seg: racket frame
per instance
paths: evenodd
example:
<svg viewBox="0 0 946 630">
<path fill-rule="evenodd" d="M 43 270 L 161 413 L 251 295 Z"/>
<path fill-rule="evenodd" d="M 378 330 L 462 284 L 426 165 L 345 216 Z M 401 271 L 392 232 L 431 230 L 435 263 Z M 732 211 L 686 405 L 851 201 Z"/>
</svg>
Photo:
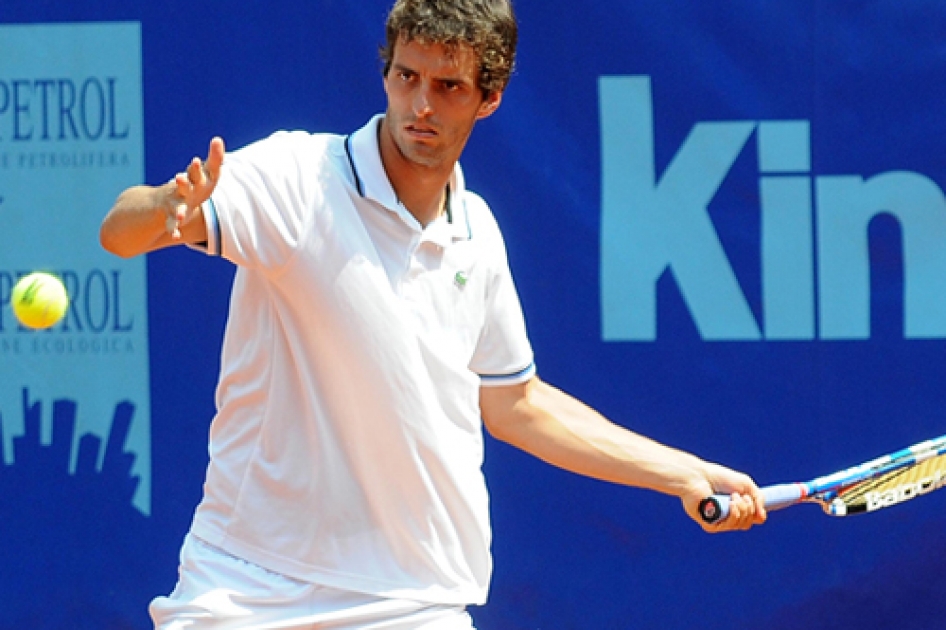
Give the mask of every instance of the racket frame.
<svg viewBox="0 0 946 630">
<path fill-rule="evenodd" d="M 903 469 L 914 466 L 929 459 L 946 453 L 946 435 L 924 441 L 853 467 L 805 482 L 798 482 L 760 487 L 768 511 L 783 509 L 804 502 L 819 503 L 826 513 L 835 516 L 844 516 L 849 514 L 846 504 L 840 495 L 847 490 L 863 482 Z M 728 495 L 716 494 L 701 501 L 699 510 L 704 522 L 711 523 L 722 521 L 728 516 L 730 499 Z M 946 486 L 946 474 L 943 479 Z M 917 496 L 923 492 L 909 497 Z"/>
</svg>

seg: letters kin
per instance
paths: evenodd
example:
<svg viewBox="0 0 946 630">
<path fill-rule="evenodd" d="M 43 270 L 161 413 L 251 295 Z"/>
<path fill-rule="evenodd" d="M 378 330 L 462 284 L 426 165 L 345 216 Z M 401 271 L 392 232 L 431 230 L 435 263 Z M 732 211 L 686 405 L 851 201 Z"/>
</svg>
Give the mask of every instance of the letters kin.
<svg viewBox="0 0 946 630">
<path fill-rule="evenodd" d="M 810 121 L 796 120 L 697 122 L 660 177 L 656 174 L 653 105 L 649 76 L 615 76 L 599 78 L 602 169 L 601 264 L 602 337 L 607 341 L 655 341 L 657 328 L 656 281 L 670 270 L 702 338 L 709 341 L 808 340 L 861 340 L 870 338 L 870 284 L 868 225 L 877 214 L 889 214 L 899 222 L 903 247 L 903 332 L 905 339 L 946 338 L 946 198 L 937 183 L 922 174 L 905 171 L 884 172 L 866 179 L 857 175 L 811 175 Z M 756 320 L 708 213 L 708 207 L 734 163 L 754 134 L 757 144 L 761 222 L 761 322 Z"/>
</svg>

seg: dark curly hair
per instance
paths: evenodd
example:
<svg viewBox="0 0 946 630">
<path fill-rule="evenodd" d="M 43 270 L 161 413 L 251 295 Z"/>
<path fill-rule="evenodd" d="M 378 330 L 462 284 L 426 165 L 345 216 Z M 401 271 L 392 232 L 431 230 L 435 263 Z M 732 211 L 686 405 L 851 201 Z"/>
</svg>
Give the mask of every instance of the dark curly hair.
<svg viewBox="0 0 946 630">
<path fill-rule="evenodd" d="M 447 46 L 468 45 L 474 50 L 480 62 L 479 86 L 484 95 L 505 90 L 512 73 L 518 36 L 518 27 L 510 0 L 397 0 L 390 12 L 386 24 L 386 43 L 380 49 L 384 77 L 388 75 L 397 41 L 415 41 L 426 44 L 442 44 Z"/>
</svg>

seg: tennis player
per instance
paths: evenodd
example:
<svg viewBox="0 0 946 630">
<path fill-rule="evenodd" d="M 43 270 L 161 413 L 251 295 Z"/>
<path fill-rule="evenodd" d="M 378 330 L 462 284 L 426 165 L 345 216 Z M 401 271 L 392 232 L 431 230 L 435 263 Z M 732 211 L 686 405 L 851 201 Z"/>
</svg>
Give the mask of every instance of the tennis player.
<svg viewBox="0 0 946 630">
<path fill-rule="evenodd" d="M 136 186 L 122 193 L 101 226 L 101 242 L 108 251 L 127 257 L 182 243 L 237 264 L 222 357 L 204 495 L 182 547 L 178 585 L 169 596 L 156 598 L 149 609 L 158 629 L 288 628 L 471 629 L 467 606 L 486 602 L 491 566 L 487 491 L 482 474 L 482 422 L 492 435 L 555 465 L 583 475 L 678 496 L 686 513 L 708 531 L 748 528 L 765 520 L 763 499 L 750 477 L 631 433 L 538 377 L 500 232 L 487 204 L 467 188 L 458 161 L 475 123 L 498 110 L 513 64 L 518 28 L 508 0 L 398 0 L 388 16 L 383 61 L 387 109 L 349 136 L 283 131 L 227 155 L 221 139 L 212 139 L 206 159 L 197 159 L 165 186 Z M 704 525 L 697 512 L 700 500 L 716 491 L 732 495 L 731 517 L 716 525 Z"/>
</svg>

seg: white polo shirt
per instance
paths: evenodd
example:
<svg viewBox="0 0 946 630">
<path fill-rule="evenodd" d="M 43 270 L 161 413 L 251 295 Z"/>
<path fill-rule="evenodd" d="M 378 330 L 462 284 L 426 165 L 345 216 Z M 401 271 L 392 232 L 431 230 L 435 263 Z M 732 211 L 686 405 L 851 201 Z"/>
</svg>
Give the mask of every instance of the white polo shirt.
<svg viewBox="0 0 946 630">
<path fill-rule="evenodd" d="M 491 567 L 487 489 L 481 472 L 483 441 L 478 399 L 480 386 L 522 382 L 534 375 L 533 357 L 498 227 L 485 201 L 465 188 L 459 164 L 449 183 L 449 211 L 424 229 L 399 201 L 382 167 L 377 138 L 379 115 L 350 137 L 285 131 L 227 155 L 213 198 L 204 206 L 209 236 L 207 251 L 237 263 L 210 439 L 210 466 L 191 532 L 207 542 L 280 574 L 341 589 L 448 604 L 485 602 Z"/>
</svg>

